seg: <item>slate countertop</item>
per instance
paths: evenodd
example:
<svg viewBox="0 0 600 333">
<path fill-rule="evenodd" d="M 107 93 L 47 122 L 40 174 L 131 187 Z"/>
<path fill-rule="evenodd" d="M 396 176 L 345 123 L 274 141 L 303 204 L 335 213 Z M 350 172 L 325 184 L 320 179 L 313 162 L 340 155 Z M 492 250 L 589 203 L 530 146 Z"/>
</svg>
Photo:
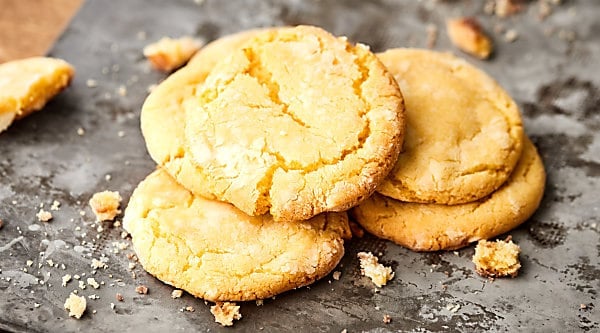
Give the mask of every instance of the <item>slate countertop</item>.
<svg viewBox="0 0 600 333">
<path fill-rule="evenodd" d="M 571 0 L 556 8 L 543 22 L 538 17 L 538 2 L 530 2 L 522 13 L 503 19 L 483 14 L 483 1 L 388 1 L 297 1 L 135 0 L 123 1 L 88 0 L 49 53 L 73 63 L 78 71 L 72 85 L 42 111 L 18 122 L 0 135 L 0 218 L 5 222 L 0 232 L 0 330 L 20 332 L 137 331 L 156 332 L 185 330 L 206 331 L 358 331 L 453 332 L 521 330 L 526 331 L 597 331 L 600 327 L 597 296 L 600 289 L 600 112 L 600 24 L 600 4 L 592 0 Z M 522 249 L 520 275 L 514 279 L 487 280 L 475 274 L 471 261 L 473 246 L 451 252 L 416 253 L 370 236 L 350 241 L 340 267 L 340 281 L 327 277 L 312 286 L 289 292 L 258 306 L 254 302 L 242 303 L 242 319 L 230 330 L 217 325 L 204 302 L 187 295 L 173 301 L 170 288 L 145 273 L 139 265 L 129 269 L 130 241 L 121 238 L 122 228 L 105 225 L 100 232 L 86 203 L 95 192 L 107 189 L 120 191 L 126 203 L 136 184 L 154 169 L 139 129 L 139 112 L 149 87 L 166 76 L 151 70 L 140 52 L 145 45 L 164 36 L 194 35 L 209 40 L 248 28 L 277 25 L 316 24 L 332 32 L 370 45 L 374 51 L 403 46 L 426 47 L 428 30 L 435 25 L 439 32 L 434 49 L 458 52 L 449 43 L 444 30 L 444 19 L 460 15 L 476 15 L 495 38 L 496 52 L 489 62 L 461 55 L 493 76 L 515 98 L 522 110 L 526 131 L 538 148 L 548 172 L 547 188 L 541 207 L 529 221 L 509 234 Z M 357 251 L 380 253 L 384 264 L 393 266 L 396 276 L 388 285 L 376 292 L 369 280 L 359 275 Z M 99 289 L 88 287 L 78 293 L 88 297 L 88 310 L 81 320 L 69 319 L 63 305 L 70 292 L 78 288 L 76 280 L 62 287 L 60 278 L 67 273 L 103 282 Z M 47 210 L 55 199 L 62 204 L 50 223 L 39 223 L 35 216 L 42 202 Z M 91 259 L 108 258 L 108 269 L 92 272 Z M 515 29 L 519 38 L 512 43 L 504 42 L 500 29 Z M 139 296 L 134 288 L 143 283 L 151 292 Z M 98 81 L 97 88 L 85 85 L 89 78 Z M 392 316 L 390 324 L 383 324 L 383 314 Z M 117 292 L 124 296 L 123 303 L 114 299 Z M 194 312 L 181 310 L 192 305 Z"/>
</svg>

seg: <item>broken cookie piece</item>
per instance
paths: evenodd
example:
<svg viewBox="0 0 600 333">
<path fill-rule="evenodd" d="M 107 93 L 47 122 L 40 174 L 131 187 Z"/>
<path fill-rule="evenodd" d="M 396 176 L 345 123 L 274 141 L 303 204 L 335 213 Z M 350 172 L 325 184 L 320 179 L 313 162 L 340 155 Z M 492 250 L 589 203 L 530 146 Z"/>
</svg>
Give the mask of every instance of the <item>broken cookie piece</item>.
<svg viewBox="0 0 600 333">
<path fill-rule="evenodd" d="M 114 191 L 102 191 L 94 194 L 90 200 L 89 203 L 96 217 L 97 221 L 112 221 L 117 215 L 121 213 L 119 207 L 122 199 L 118 192 Z"/>
<path fill-rule="evenodd" d="M 512 242 L 512 241 L 509 237 L 506 241 L 498 240 L 494 242 L 483 240 L 479 241 L 475 249 L 475 253 L 472 260 L 475 264 L 477 273 L 484 277 L 490 277 L 492 278 L 510 276 L 511 277 L 516 277 L 521 266 L 519 260 L 520 247 Z"/>
<path fill-rule="evenodd" d="M 361 274 L 370 278 L 377 287 L 381 287 L 394 277 L 391 267 L 387 267 L 383 265 L 378 262 L 378 258 L 374 256 L 371 252 L 360 252 L 356 255 L 360 259 Z"/>
<path fill-rule="evenodd" d="M 72 292 L 65 302 L 64 308 L 69 311 L 69 316 L 73 317 L 79 320 L 86 309 L 86 300 L 84 296 L 78 296 L 73 293 Z"/>
<path fill-rule="evenodd" d="M 217 302 L 215 305 L 211 306 L 210 311 L 215 317 L 215 321 L 223 326 L 233 326 L 233 320 L 238 320 L 242 318 L 242 316 L 239 312 L 240 306 L 237 306 L 236 303 L 230 302 Z"/>
<path fill-rule="evenodd" d="M 483 30 L 483 29 L 477 20 L 472 17 L 463 17 L 455 19 L 451 19 L 447 21 L 447 32 L 452 43 L 461 50 L 481 59 L 488 59 L 493 50 L 493 44 L 491 40 Z"/>
<path fill-rule="evenodd" d="M 158 70 L 165 72 L 169 72 L 182 66 L 202 47 L 203 43 L 190 37 L 184 37 L 176 39 L 166 37 L 145 47 L 143 51 L 144 56 L 148 59 L 153 67 Z"/>
<path fill-rule="evenodd" d="M 18 120 L 30 114 L 43 108 L 48 101 L 69 85 L 74 74 L 74 68 L 69 64 L 63 60 L 54 58 L 40 57 L 33 57 L 24 59 L 6 62 L 0 65 L 0 132 L 4 131 L 14 120 Z"/>
</svg>

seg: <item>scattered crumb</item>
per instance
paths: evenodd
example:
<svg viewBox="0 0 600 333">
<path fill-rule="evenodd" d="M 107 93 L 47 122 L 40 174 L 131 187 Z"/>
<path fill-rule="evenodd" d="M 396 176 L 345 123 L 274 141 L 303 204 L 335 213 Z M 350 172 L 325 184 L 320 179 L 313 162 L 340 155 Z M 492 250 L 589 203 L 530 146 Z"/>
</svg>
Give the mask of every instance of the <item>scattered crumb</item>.
<svg viewBox="0 0 600 333">
<path fill-rule="evenodd" d="M 81 127 L 80 126 L 77 130 L 77 134 L 80 136 L 83 136 L 85 134 L 85 130 Z"/>
<path fill-rule="evenodd" d="M 87 280 L 86 280 L 88 285 L 92 286 L 94 289 L 98 289 L 100 286 L 94 278 L 87 278 Z"/>
<path fill-rule="evenodd" d="M 124 231 L 122 231 L 120 236 L 121 236 L 122 239 L 128 238 L 126 237 L 129 235 L 128 232 Z"/>
<path fill-rule="evenodd" d="M 55 200 L 54 200 L 51 206 L 50 210 L 53 211 L 58 211 L 60 207 L 61 203 L 59 201 Z"/>
<path fill-rule="evenodd" d="M 125 136 L 125 132 L 123 131 L 118 131 L 117 135 L 121 138 Z"/>
<path fill-rule="evenodd" d="M 112 221 L 117 215 L 121 213 L 119 207 L 122 199 L 118 192 L 114 191 L 102 191 L 94 194 L 90 200 L 89 203 L 93 211 L 96 216 L 97 221 Z"/>
<path fill-rule="evenodd" d="M 124 298 L 122 294 L 120 293 L 116 293 L 115 297 L 117 301 L 122 302 L 124 301 Z"/>
<path fill-rule="evenodd" d="M 518 39 L 518 35 L 519 36 L 517 31 L 513 29 L 508 29 L 504 35 L 504 37 L 505 41 L 511 43 Z"/>
<path fill-rule="evenodd" d="M 140 285 L 136 287 L 135 290 L 138 294 L 147 294 L 148 292 L 148 288 L 144 285 Z"/>
<path fill-rule="evenodd" d="M 340 333 L 347 333 L 347 329 L 343 329 Z"/>
<path fill-rule="evenodd" d="M 114 310 L 115 308 L 115 304 L 111 302 L 110 305 L 111 310 Z"/>
<path fill-rule="evenodd" d="M 150 93 L 159 85 L 155 84 L 152 84 L 148 86 L 146 90 L 149 94 Z"/>
<path fill-rule="evenodd" d="M 38 221 L 43 222 L 47 222 L 51 220 L 52 220 L 53 216 L 52 215 L 49 211 L 45 211 L 42 207 L 36 215 Z"/>
<path fill-rule="evenodd" d="M 106 174 L 105 177 L 105 181 L 110 181 L 112 178 L 113 177 L 109 174 Z"/>
<path fill-rule="evenodd" d="M 580 309 L 586 309 L 587 307 L 587 305 L 583 303 L 581 304 L 580 305 Z"/>
<path fill-rule="evenodd" d="M 38 308 L 42 305 L 39 303 L 34 303 L 34 307 L 37 308 Z"/>
<path fill-rule="evenodd" d="M 129 270 L 131 270 L 135 269 L 136 265 L 134 262 L 130 262 L 128 266 Z"/>
<path fill-rule="evenodd" d="M 171 298 L 175 299 L 179 298 L 183 295 L 183 291 L 178 289 L 174 289 L 176 290 L 173 290 L 171 294 Z"/>
<path fill-rule="evenodd" d="M 494 11 L 497 17 L 504 18 L 517 13 L 522 10 L 522 6 L 520 5 L 518 0 L 496 0 L 495 7 Z"/>
<path fill-rule="evenodd" d="M 256 305 L 259 306 L 263 306 L 264 304 L 264 300 L 260 299 L 262 300 L 256 300 Z"/>
<path fill-rule="evenodd" d="M 26 263 L 27 266 L 30 267 L 33 265 L 33 261 L 31 260 L 27 260 Z"/>
<path fill-rule="evenodd" d="M 332 278 L 337 281 L 338 280 L 339 280 L 341 276 L 341 272 L 339 271 L 335 271 L 334 273 L 333 271 Z"/>
<path fill-rule="evenodd" d="M 73 293 L 72 292 L 65 302 L 64 307 L 67 310 L 69 310 L 69 316 L 75 317 L 76 319 L 80 319 L 86 308 L 86 299 L 82 296 L 78 296 Z"/>
<path fill-rule="evenodd" d="M 100 296 L 93 294 L 91 295 L 89 295 L 88 298 L 93 300 L 100 299 Z"/>
<path fill-rule="evenodd" d="M 427 27 L 427 40 L 426 44 L 427 48 L 434 48 L 437 42 L 438 33 L 438 29 L 437 25 L 433 24 L 429 24 Z"/>
<path fill-rule="evenodd" d="M 202 46 L 204 44 L 199 41 L 190 37 L 183 37 L 176 39 L 165 37 L 156 42 L 146 46 L 143 50 L 143 54 L 150 62 L 154 68 L 160 71 L 169 72 L 184 65 Z"/>
<path fill-rule="evenodd" d="M 70 281 L 71 281 L 72 276 L 69 274 L 67 274 L 62 277 L 62 286 L 65 287 L 66 287 L 67 283 Z"/>
<path fill-rule="evenodd" d="M 88 79 L 86 82 L 86 86 L 90 88 L 94 88 L 98 86 L 98 84 L 96 80 L 92 79 Z"/>
<path fill-rule="evenodd" d="M 383 317 L 383 323 L 387 324 L 391 322 L 392 320 L 391 316 L 387 314 L 386 313 Z"/>
<path fill-rule="evenodd" d="M 119 87 L 117 91 L 118 94 L 123 97 L 127 95 L 127 88 L 123 85 L 119 86 Z"/>
<path fill-rule="evenodd" d="M 455 19 L 451 19 L 447 21 L 447 32 L 453 44 L 461 50 L 467 53 L 482 59 L 487 59 L 493 51 L 493 45 L 491 39 L 486 35 L 478 21 L 472 17 L 462 17 Z"/>
<path fill-rule="evenodd" d="M 94 258 L 92 260 L 91 267 L 94 269 L 98 269 L 102 268 L 106 269 L 107 267 L 106 263 L 103 262 Z"/>
<path fill-rule="evenodd" d="M 80 289 L 84 290 L 86 287 L 85 283 L 81 280 L 79 282 L 78 280 L 78 285 Z"/>
<path fill-rule="evenodd" d="M 188 306 L 184 308 L 186 309 L 185 310 L 189 312 L 194 312 L 195 310 L 192 306 Z"/>
<path fill-rule="evenodd" d="M 520 250 L 519 246 L 513 243 L 509 236 L 506 241 L 500 240 L 493 242 L 489 242 L 485 240 L 480 240 L 475 249 L 475 253 L 472 260 L 475 264 L 477 273 L 484 277 L 490 277 L 492 278 L 508 276 L 512 277 L 516 277 L 521 266 L 518 258 Z"/>
<path fill-rule="evenodd" d="M 374 256 L 371 252 L 360 252 L 356 255 L 360 260 L 361 274 L 370 278 L 377 287 L 381 287 L 394 277 L 391 267 L 386 267 L 378 263 L 378 258 Z"/>
<path fill-rule="evenodd" d="M 233 326 L 233 320 L 238 320 L 242 318 L 242 316 L 239 312 L 240 306 L 237 306 L 236 303 L 230 302 L 217 302 L 215 305 L 211 306 L 210 311 L 215 317 L 215 321 L 223 326 Z"/>
</svg>

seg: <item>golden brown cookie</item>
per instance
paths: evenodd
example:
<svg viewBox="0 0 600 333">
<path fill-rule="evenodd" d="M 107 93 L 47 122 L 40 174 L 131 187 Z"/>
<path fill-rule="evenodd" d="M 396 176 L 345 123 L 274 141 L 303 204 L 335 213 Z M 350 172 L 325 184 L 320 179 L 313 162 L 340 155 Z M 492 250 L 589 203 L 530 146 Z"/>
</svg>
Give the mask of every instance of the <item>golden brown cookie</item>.
<svg viewBox="0 0 600 333">
<path fill-rule="evenodd" d="M 210 301 L 244 301 L 268 298 L 285 291 L 307 285 L 323 277 L 335 268 L 344 253 L 344 238 L 350 238 L 347 213 L 328 213 L 319 215 L 310 220 L 299 222 L 276 222 L 268 215 L 257 217 L 248 216 L 230 204 L 206 199 L 192 194 L 180 185 L 165 170 L 159 169 L 151 174 L 138 185 L 131 198 L 124 217 L 124 227 L 131 234 L 134 247 L 141 264 L 150 273 L 166 283 L 187 291 L 191 294 Z"/>
<path fill-rule="evenodd" d="M 53 97 L 68 86 L 74 74 L 74 70 L 72 66 L 66 62 L 60 59 L 43 57 L 34 57 L 7 62 L 0 65 L 0 133 L 4 130 L 14 121 L 22 118 L 35 111 L 42 109 L 45 104 Z"/>
<path fill-rule="evenodd" d="M 405 97 L 407 126 L 403 150 L 393 170 L 376 191 L 401 201 L 425 203 L 458 204 L 477 200 L 491 193 L 506 181 L 517 162 L 522 150 L 523 131 L 521 117 L 517 106 L 508 94 L 491 78 L 465 61 L 450 54 L 414 49 L 393 49 L 377 55 L 395 77 Z"/>
<path fill-rule="evenodd" d="M 477 240 L 490 238 L 504 233 L 516 227 L 528 219 L 538 207 L 544 192 L 545 178 L 544 165 L 533 144 L 525 138 L 523 154 L 507 182 L 491 195 L 476 202 L 458 205 L 423 204 L 400 202 L 377 193 L 352 210 L 352 216 L 370 233 L 416 251 L 431 251 L 457 249 Z"/>
<path fill-rule="evenodd" d="M 166 91 L 189 88 L 191 82 L 184 77 L 204 77 L 207 64 L 197 60 L 182 70 L 190 74 L 181 74 L 157 92 L 161 98 L 151 97 L 144 107 L 142 123 L 146 138 L 154 135 L 167 136 L 164 130 L 156 133 L 143 123 L 163 124 L 169 120 L 155 112 L 151 118 L 146 108 L 159 108 L 174 102 L 179 105 L 171 110 L 185 113 L 185 120 L 173 127 L 177 130 L 185 129 L 185 140 L 167 150 L 176 151 L 175 157 L 184 160 L 179 165 L 196 165 L 194 169 L 166 167 L 177 180 L 194 193 L 232 203 L 249 215 L 258 215 L 270 212 L 276 220 L 304 220 L 324 211 L 344 211 L 370 195 L 392 167 L 401 146 L 404 125 L 402 97 L 395 82 L 375 56 L 363 45 L 354 46 L 315 27 L 301 27 L 272 29 L 256 34 L 241 47 L 233 48 L 230 55 L 218 63 L 207 77 L 205 83 L 190 87 L 187 94 L 176 100 Z M 155 155 L 151 144 L 147 144 L 151 155 Z M 162 159 L 157 159 L 158 164 L 166 164 Z"/>
</svg>

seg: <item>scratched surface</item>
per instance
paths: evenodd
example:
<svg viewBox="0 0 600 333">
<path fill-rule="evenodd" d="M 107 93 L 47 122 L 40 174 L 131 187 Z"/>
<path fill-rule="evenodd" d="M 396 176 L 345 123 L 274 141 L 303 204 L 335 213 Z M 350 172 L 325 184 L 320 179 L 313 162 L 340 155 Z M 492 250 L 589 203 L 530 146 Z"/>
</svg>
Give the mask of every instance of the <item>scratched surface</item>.
<svg viewBox="0 0 600 333">
<path fill-rule="evenodd" d="M 600 192 L 600 4 L 593 0 L 564 1 L 543 23 L 537 17 L 538 5 L 534 0 L 525 11 L 504 20 L 482 14 L 483 1 L 215 1 L 196 2 L 150 0 L 88 1 L 50 54 L 73 62 L 78 72 L 72 86 L 40 112 L 17 123 L 0 135 L 0 218 L 5 222 L 0 234 L 0 330 L 21 332 L 124 331 L 226 331 L 215 323 L 204 302 L 187 295 L 175 300 L 170 298 L 171 289 L 135 267 L 137 279 L 133 279 L 126 254 L 132 251 L 120 237 L 121 229 L 107 226 L 99 233 L 86 203 L 93 193 L 104 189 L 119 190 L 126 203 L 133 189 L 154 167 L 145 149 L 139 129 L 139 111 L 148 87 L 165 77 L 150 70 L 140 52 L 144 45 L 163 36 L 194 35 L 209 40 L 250 27 L 306 23 L 323 26 L 332 32 L 371 45 L 376 52 L 395 46 L 425 47 L 428 25 L 438 25 L 440 33 L 434 49 L 453 50 L 442 27 L 446 17 L 475 13 L 490 32 L 499 24 L 517 31 L 520 37 L 513 43 L 504 42 L 501 35 L 495 34 L 497 49 L 494 59 L 484 62 L 466 58 L 492 75 L 508 90 L 522 108 L 526 130 L 540 150 L 548 173 L 547 189 L 540 209 L 530 220 L 510 234 L 522 249 L 520 275 L 515 279 L 488 281 L 474 273 L 471 261 L 473 246 L 455 252 L 415 253 L 369 236 L 352 241 L 340 266 L 341 278 L 338 282 L 328 277 L 311 287 L 289 292 L 259 306 L 251 302 L 242 304 L 243 319 L 227 331 L 342 331 L 466 332 L 487 330 L 562 331 L 599 331 L 598 292 L 600 288 L 599 196 Z M 359 274 L 355 254 L 362 249 L 381 253 L 383 262 L 392 266 L 397 277 L 377 293 L 370 282 Z M 78 288 L 75 280 L 62 287 L 60 278 L 66 273 L 105 282 L 98 290 L 89 286 L 78 294 L 100 298 L 88 300 L 88 309 L 82 320 L 69 319 L 62 305 L 70 292 Z M 35 215 L 42 202 L 47 210 L 55 199 L 62 204 L 50 223 L 37 222 Z M 108 258 L 108 268 L 92 275 L 91 258 Z M 134 287 L 140 283 L 149 286 L 149 295 L 135 294 Z M 383 324 L 383 314 L 390 314 L 392 323 Z M 97 87 L 87 87 L 87 79 L 97 80 Z M 124 296 L 124 303 L 114 300 L 117 292 Z M 187 306 L 194 306 L 195 312 L 180 311 Z M 85 129 L 84 136 L 77 135 L 77 128 Z"/>
</svg>

